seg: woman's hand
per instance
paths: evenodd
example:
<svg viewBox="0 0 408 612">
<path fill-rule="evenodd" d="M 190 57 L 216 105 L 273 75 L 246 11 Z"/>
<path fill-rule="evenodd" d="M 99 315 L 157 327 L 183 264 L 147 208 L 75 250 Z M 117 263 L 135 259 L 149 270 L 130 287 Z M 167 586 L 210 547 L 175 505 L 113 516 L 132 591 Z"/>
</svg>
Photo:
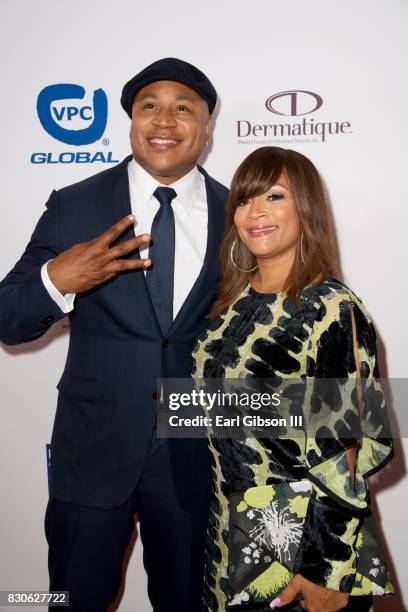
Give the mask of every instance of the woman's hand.
<svg viewBox="0 0 408 612">
<path fill-rule="evenodd" d="M 300 602 L 303 608 L 309 612 L 336 612 L 346 607 L 348 603 L 349 594 L 319 586 L 308 580 L 299 574 L 297 574 L 277 598 L 270 603 L 270 608 L 277 608 L 282 607 L 293 601 L 298 594 L 301 594 L 303 598 Z"/>
</svg>

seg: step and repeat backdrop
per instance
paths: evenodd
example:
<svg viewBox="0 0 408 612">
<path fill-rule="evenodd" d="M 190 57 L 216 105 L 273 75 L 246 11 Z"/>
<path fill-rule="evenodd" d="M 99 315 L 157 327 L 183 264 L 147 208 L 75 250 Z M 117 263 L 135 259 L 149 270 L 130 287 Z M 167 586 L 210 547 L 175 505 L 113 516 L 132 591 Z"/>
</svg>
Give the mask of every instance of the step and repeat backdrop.
<svg viewBox="0 0 408 612">
<path fill-rule="evenodd" d="M 404 0 L 345 0 L 341 3 L 324 0 L 281 2 L 274 0 L 193 3 L 181 0 L 174 5 L 164 0 L 149 4 L 131 1 L 107 2 L 0 0 L 0 43 L 2 51 L 0 226 L 1 254 L 0 273 L 3 278 L 22 253 L 52 189 L 62 187 L 113 166 L 129 154 L 129 120 L 119 104 L 122 85 L 140 69 L 161 57 L 180 57 L 200 67 L 211 79 L 220 94 L 209 149 L 202 163 L 213 176 L 228 185 L 239 162 L 258 146 L 274 145 L 295 149 L 311 158 L 322 174 L 334 215 L 345 280 L 364 301 L 377 326 L 382 375 L 400 380 L 407 376 L 407 327 L 408 295 L 406 278 L 408 207 L 406 102 L 407 98 L 408 6 Z M 66 318 L 37 341 L 16 347 L 0 346 L 1 389 L 0 434 L 1 505 L 0 528 L 0 589 L 47 589 L 47 552 L 43 523 L 48 493 L 49 446 L 57 396 L 56 386 L 64 366 L 69 330 Z M 406 513 L 408 490 L 404 453 L 408 446 L 404 437 L 396 440 L 396 458 L 372 483 L 374 502 L 398 595 L 377 604 L 376 610 L 405 610 L 408 579 Z M 141 543 L 137 538 L 132 548 L 118 609 L 123 612 L 152 610 L 146 595 L 146 579 L 141 560 Z"/>
</svg>

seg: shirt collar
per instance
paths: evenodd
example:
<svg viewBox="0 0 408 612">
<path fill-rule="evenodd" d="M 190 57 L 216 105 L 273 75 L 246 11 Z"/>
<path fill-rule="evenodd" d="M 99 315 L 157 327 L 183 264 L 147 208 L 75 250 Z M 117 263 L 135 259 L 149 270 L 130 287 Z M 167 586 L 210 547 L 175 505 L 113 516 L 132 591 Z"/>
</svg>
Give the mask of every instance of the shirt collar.
<svg viewBox="0 0 408 612">
<path fill-rule="evenodd" d="M 135 199 L 142 205 L 147 205 L 155 190 L 159 186 L 167 186 L 161 184 L 154 178 L 139 164 L 132 158 L 128 166 L 130 188 Z M 200 189 L 201 179 L 201 174 L 195 165 L 190 172 L 167 187 L 174 188 L 177 194 L 177 198 L 173 202 L 180 202 L 185 209 L 187 214 L 189 214 Z"/>
</svg>

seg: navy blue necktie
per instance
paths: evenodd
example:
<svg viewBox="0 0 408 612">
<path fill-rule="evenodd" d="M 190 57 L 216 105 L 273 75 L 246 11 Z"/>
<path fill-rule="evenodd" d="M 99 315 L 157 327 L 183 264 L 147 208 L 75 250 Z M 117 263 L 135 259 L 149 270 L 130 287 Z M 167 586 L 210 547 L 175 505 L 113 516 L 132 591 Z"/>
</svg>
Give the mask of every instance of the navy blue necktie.
<svg viewBox="0 0 408 612">
<path fill-rule="evenodd" d="M 146 279 L 154 308 L 163 334 L 167 333 L 173 322 L 174 269 L 175 243 L 175 222 L 171 202 L 177 195 L 174 189 L 165 187 L 157 187 L 153 195 L 160 202 L 160 207 L 153 220 L 151 231 L 152 244 L 149 249 L 149 257 L 152 261 L 152 268 L 147 270 Z"/>
</svg>

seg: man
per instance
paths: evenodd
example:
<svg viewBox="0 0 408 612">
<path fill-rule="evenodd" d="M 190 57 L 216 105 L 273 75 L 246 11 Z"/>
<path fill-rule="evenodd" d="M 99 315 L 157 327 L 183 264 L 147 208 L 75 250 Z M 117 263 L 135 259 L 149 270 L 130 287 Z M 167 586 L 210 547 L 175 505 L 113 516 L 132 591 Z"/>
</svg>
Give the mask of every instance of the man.
<svg viewBox="0 0 408 612">
<path fill-rule="evenodd" d="M 170 57 L 148 66 L 125 85 L 120 103 L 131 118 L 131 156 L 115 167 L 52 194 L 21 259 L 0 284 L 0 338 L 9 345 L 39 338 L 53 323 L 70 313 L 70 344 L 64 372 L 58 385 L 59 397 L 52 439 L 52 485 L 46 516 L 46 533 L 49 545 L 50 590 L 69 590 L 72 611 L 103 612 L 114 599 L 120 585 L 122 562 L 133 528 L 133 513 L 139 515 L 150 601 L 155 611 L 193 612 L 200 609 L 204 543 L 208 513 L 210 472 L 204 440 L 159 440 L 155 431 L 158 377 L 182 378 L 190 376 L 192 348 L 215 294 L 218 277 L 218 248 L 224 228 L 224 201 L 228 191 L 196 164 L 207 143 L 217 94 L 207 77 L 192 65 Z"/>
</svg>

